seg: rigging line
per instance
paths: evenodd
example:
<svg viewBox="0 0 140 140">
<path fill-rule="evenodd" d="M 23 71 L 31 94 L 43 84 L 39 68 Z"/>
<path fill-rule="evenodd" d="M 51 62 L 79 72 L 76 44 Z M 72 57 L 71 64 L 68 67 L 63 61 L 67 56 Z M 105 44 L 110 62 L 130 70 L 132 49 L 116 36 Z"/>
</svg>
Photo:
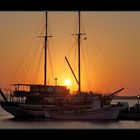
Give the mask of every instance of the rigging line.
<svg viewBox="0 0 140 140">
<path fill-rule="evenodd" d="M 48 55 L 50 59 L 48 60 L 51 62 L 49 62 L 52 73 L 54 79 L 55 78 L 54 75 L 54 69 L 52 64 L 52 60 L 50 51 L 50 47 L 48 47 Z M 49 46 L 50 46 L 50 45 L 49 44 Z"/>
<path fill-rule="evenodd" d="M 78 27 L 77 23 L 77 19 L 76 17 L 74 22 L 75 22 L 74 26 L 75 24 L 74 31 L 73 29 L 72 35 L 76 36 L 75 35 L 75 34 L 77 31 Z M 64 56 L 67 56 L 71 51 L 77 42 L 77 37 L 73 37 L 75 38 L 75 40 L 72 46 L 68 51 L 68 53 Z"/>
<path fill-rule="evenodd" d="M 76 76 L 77 76 L 78 79 L 78 62 L 77 61 L 75 61 L 75 58 L 77 58 L 78 53 L 77 52 L 78 52 L 78 50 L 76 45 L 77 45 L 77 42 L 78 42 L 77 38 L 76 38 L 76 44 L 74 48 L 73 59 L 72 59 L 72 62 L 73 62 L 73 71 L 74 71 Z M 75 82 L 77 86 L 76 80 Z M 74 79 L 75 80 L 75 79 Z"/>
<path fill-rule="evenodd" d="M 81 52 L 82 52 L 82 60 L 83 60 L 82 63 L 84 64 L 82 66 L 84 67 L 82 69 L 83 70 L 83 73 L 85 73 L 85 74 L 83 74 L 83 81 L 87 81 L 87 82 L 85 82 L 87 84 L 88 89 L 90 89 L 90 91 L 92 86 L 91 85 L 92 82 L 91 82 L 91 79 L 89 78 L 89 71 L 88 71 L 90 69 L 90 65 L 89 65 L 86 63 L 86 59 L 85 59 L 86 58 L 86 53 L 85 53 L 87 51 L 87 47 L 86 48 L 84 46 L 88 46 L 83 44 L 82 44 L 82 42 L 85 42 L 84 40 L 81 40 Z M 89 59 L 90 61 L 91 59 Z M 85 77 L 85 80 L 84 80 Z M 88 55 L 87 56 L 88 57 Z M 88 70 L 87 69 L 88 68 Z M 87 43 L 86 43 L 87 44 Z M 83 46 L 84 45 L 84 46 Z M 88 61 L 89 62 L 89 61 Z"/>
<path fill-rule="evenodd" d="M 68 54 L 70 58 L 70 54 L 74 47 L 75 49 L 76 50 L 77 50 L 77 48 L 73 46 L 76 46 L 77 42 L 77 37 L 75 37 L 75 40 L 72 46 L 71 48 L 70 46 L 70 48 L 65 56 L 68 56 Z M 74 26 L 75 24 L 74 30 L 72 34 L 72 35 L 76 35 L 75 34 L 77 31 L 78 27 L 77 22 L 77 18 L 76 17 L 75 22 Z M 73 56 L 74 60 L 73 62 L 75 62 L 75 56 L 74 58 Z M 71 57 L 72 57 L 72 56 L 71 55 Z M 76 52 L 76 51 L 75 51 L 75 52 Z"/>
<path fill-rule="evenodd" d="M 77 71 L 78 67 L 77 61 L 75 61 L 75 58 L 77 58 L 77 53 L 78 55 L 77 50 L 78 52 L 77 47 L 75 47 L 74 53 L 75 51 L 73 59 L 74 65 L 74 70 L 77 72 L 79 71 Z M 76 43 L 77 45 L 77 40 Z M 79 73 L 77 73 L 77 74 L 78 74 Z"/>
<path fill-rule="evenodd" d="M 52 73 L 52 77 L 54 80 L 55 76 L 54 76 L 54 66 L 52 62 L 52 60 L 55 60 L 54 57 L 52 56 L 52 54 L 55 54 L 51 52 L 54 52 L 52 51 L 53 49 L 52 47 L 53 45 L 51 45 L 52 40 L 51 40 L 51 43 L 50 40 L 48 40 L 48 60 L 49 60 L 49 63 L 48 63 L 50 65 L 50 69 Z M 49 34 L 51 32 L 51 26 L 49 25 Z M 52 58 L 53 57 L 53 59 Z M 49 24 L 49 23 L 48 23 Z M 50 74 L 51 75 L 51 74 Z"/>
<path fill-rule="evenodd" d="M 106 75 L 107 78 L 108 76 L 107 80 L 108 78 L 108 85 L 110 82 L 115 89 L 114 82 L 110 76 L 108 70 L 107 72 L 106 68 L 102 62 L 101 64 L 102 61 L 100 56 L 96 51 L 96 49 L 94 49 L 94 51 L 97 57 L 98 57 L 98 61 L 101 63 L 98 63 L 98 64 Z"/>
<path fill-rule="evenodd" d="M 100 64 L 102 67 L 105 73 L 106 73 L 108 72 L 104 69 L 103 65 Z M 90 39 L 90 35 L 89 37 L 89 41 L 92 41 Z M 93 39 L 96 40 L 96 38 Z M 91 42 L 91 44 L 92 44 L 92 43 Z M 95 52 L 95 51 L 94 50 L 94 52 Z M 109 77 L 109 79 L 110 79 L 110 78 Z M 112 82 L 112 79 L 111 80 Z"/>
<path fill-rule="evenodd" d="M 76 45 L 77 45 L 77 41 L 78 41 L 76 37 L 75 40 L 74 47 L 75 45 L 74 49 L 74 53 L 71 53 L 74 55 L 71 55 L 71 59 L 72 57 L 71 61 L 74 62 L 70 64 L 74 66 L 72 66 L 73 68 L 74 74 L 75 74 L 77 78 L 78 76 L 78 64 L 76 60 L 75 62 L 75 58 L 77 58 L 77 50 L 78 52 Z M 73 85 L 74 85 L 78 86 L 76 81 L 74 77 L 72 77 L 73 79 Z M 75 86 L 73 89 L 74 91 Z M 76 89 L 77 91 L 77 88 Z"/>
<path fill-rule="evenodd" d="M 77 41 L 76 39 L 72 46 L 68 51 L 66 55 L 65 55 L 66 57 L 69 53 L 70 55 L 70 53 L 74 47 L 77 42 Z"/>
<path fill-rule="evenodd" d="M 71 52 L 74 47 L 75 51 L 74 50 L 75 53 L 71 53 L 75 55 L 74 56 L 70 55 L 72 56 L 68 56 L 72 58 L 72 62 L 76 63 L 75 58 L 77 57 L 75 57 L 77 52 L 76 52 L 77 48 L 73 46 L 75 46 L 76 43 L 77 45 L 77 40 L 75 40 L 75 41 L 68 53 L 66 54 L 70 53 L 70 50 Z M 74 69 L 73 69 L 75 72 L 75 63 L 74 65 Z M 75 79 L 74 78 L 74 80 L 75 80 Z"/>
<path fill-rule="evenodd" d="M 26 74 L 29 70 L 31 66 L 33 63 L 32 62 L 33 62 L 35 61 L 31 61 L 31 62 L 28 66 L 28 67 L 24 75 L 21 83 L 23 82 L 27 75 Z M 34 58 L 36 54 L 38 49 L 39 49 L 38 45 L 35 50 L 31 59 L 35 60 L 32 58 Z M 41 40 L 41 39 L 40 38 L 40 40 Z M 25 75 L 26 75 L 26 76 L 25 77 Z"/>
<path fill-rule="evenodd" d="M 55 50 L 56 47 L 54 41 L 55 43 L 55 39 L 53 38 L 52 37 L 50 42 L 49 40 L 50 44 L 48 47 L 50 51 L 51 56 L 51 60 L 53 63 L 52 62 L 53 66 L 53 68 L 52 66 L 54 73 L 53 71 L 55 77 L 56 70 L 56 66 L 57 68 L 56 63 L 56 56 L 55 52 L 56 48 Z M 52 54 L 53 54 L 53 55 L 52 56 Z"/>
<path fill-rule="evenodd" d="M 19 73 L 21 75 L 21 73 L 24 73 L 24 70 L 26 69 L 25 67 L 26 67 L 29 62 L 29 59 L 31 59 L 30 57 L 32 57 L 32 56 L 28 56 L 28 57 L 26 57 L 26 61 L 25 60 L 20 70 Z M 42 41 L 39 39 L 38 42 L 35 45 L 37 45 L 35 47 L 37 49 L 39 43 L 40 44 L 40 41 Z M 33 46 L 34 47 L 34 46 Z M 27 59 L 28 58 L 28 59 Z M 27 60 L 28 60 L 28 61 Z M 34 61 L 33 62 L 34 62 Z M 26 62 L 26 63 L 25 63 Z"/>
<path fill-rule="evenodd" d="M 48 35 L 49 33 L 52 37 L 51 33 L 53 33 L 52 29 L 52 25 L 50 21 L 50 17 L 48 21 Z"/>
<path fill-rule="evenodd" d="M 75 61 L 75 58 L 77 58 L 77 50 L 78 52 L 77 47 L 73 47 L 76 46 L 77 44 L 77 38 L 76 38 L 74 43 L 71 49 L 72 52 L 72 48 L 74 48 L 74 53 L 71 53 L 74 55 L 68 56 L 72 58 L 71 60 L 73 63 L 73 70 L 75 73 L 75 75 L 78 75 L 77 71 L 78 67 L 77 61 Z M 75 82 L 75 79 L 74 80 Z M 77 83 L 76 82 L 76 84 L 77 84 Z"/>
<path fill-rule="evenodd" d="M 42 56 L 43 52 L 43 46 L 41 49 L 40 57 L 39 55 L 39 60 L 37 66 L 37 68 L 35 76 L 35 81 L 36 83 L 39 76 L 39 74 L 41 63 L 41 62 L 43 55 Z"/>
<path fill-rule="evenodd" d="M 84 60 L 82 61 L 83 62 L 83 71 L 85 74 L 83 74 L 83 81 L 86 81 L 87 84 L 89 89 L 91 90 L 91 84 L 90 83 L 91 83 L 87 69 L 87 64 L 85 60 L 86 57 L 85 57 L 85 53 L 84 53 L 85 52 L 83 46 L 81 44 L 82 60 Z M 84 77 L 85 77 L 85 80 L 84 80 Z M 89 67 L 88 68 L 89 68 Z M 85 71 L 85 72 L 84 71 Z M 84 75 L 85 75 L 85 76 Z M 86 78 L 87 77 L 87 78 Z M 89 82 L 88 82 L 89 81 Z"/>
<path fill-rule="evenodd" d="M 87 33 L 86 32 L 85 26 L 86 28 L 85 24 L 84 13 L 81 18 L 81 31 L 82 29 L 83 33 Z"/>
<path fill-rule="evenodd" d="M 35 49 L 36 51 L 41 41 L 40 37 L 38 41 L 37 39 L 37 44 L 36 42 L 33 46 Z M 25 60 L 24 63 L 25 65 Z M 42 30 L 41 32 L 43 32 Z M 32 57 L 31 55 L 30 57 Z M 35 46 L 34 47 L 34 45 L 35 45 Z M 34 56 L 34 55 L 33 54 L 33 56 Z M 28 59 L 29 59 L 29 58 L 28 57 Z M 26 60 L 27 60 L 27 59 L 26 58 Z M 33 60 L 33 62 L 34 62 L 34 61 Z M 23 66 L 23 65 L 22 64 L 22 66 Z M 25 69 L 25 68 L 24 67 L 24 69 Z M 23 69 L 22 70 L 23 72 Z"/>
<path fill-rule="evenodd" d="M 94 61 L 90 61 L 92 62 L 92 65 L 90 66 L 94 66 L 94 69 L 96 73 L 98 73 L 99 80 L 100 79 L 103 79 L 101 75 L 101 70 L 100 73 L 97 69 L 97 67 L 94 62 Z M 89 51 L 89 46 L 87 42 L 87 45 L 85 46 L 87 46 L 85 50 L 87 53 L 88 58 L 89 56 L 89 60 L 92 60 L 93 59 L 90 54 L 91 53 L 88 53 L 92 51 Z M 103 87 L 107 87 L 107 83 L 105 81 L 105 85 L 104 83 Z M 95 54 L 96 56 L 96 53 Z M 102 80 L 102 81 L 103 81 L 104 80 Z"/>
<path fill-rule="evenodd" d="M 24 76 L 23 74 L 23 78 L 21 82 L 22 84 L 25 79 L 27 75 L 26 72 L 27 74 L 32 64 L 32 62 L 31 62 L 28 67 L 27 70 L 26 69 Z"/>
<path fill-rule="evenodd" d="M 17 67 L 16 70 L 10 80 L 10 84 L 13 80 L 15 78 L 15 76 L 19 70 L 19 69 L 21 69 L 21 65 L 23 65 L 24 62 L 26 61 L 24 59 L 27 58 L 24 56 L 28 54 L 29 50 L 31 47 L 30 46 L 32 46 L 32 41 L 34 40 L 32 39 L 32 40 L 26 49 L 25 53 L 23 55 L 22 59 L 20 60 L 20 62 Z M 23 60 L 24 60 L 24 61 Z M 22 62 L 23 62 L 23 63 Z"/>
<path fill-rule="evenodd" d="M 21 69 L 21 65 L 23 65 L 22 61 L 23 62 L 24 62 L 23 59 L 24 61 L 26 57 L 24 56 L 27 55 L 28 52 L 31 52 L 28 50 L 32 47 L 29 46 L 32 46 L 34 38 L 34 35 L 30 42 L 25 51 L 25 52 L 22 57 L 20 61 L 18 62 L 20 62 L 17 67 L 13 75 L 10 79 L 11 80 L 9 80 L 11 84 L 13 80 L 14 79 L 16 74 L 20 67 Z M 37 32 L 39 27 L 41 24 L 43 17 L 39 23 L 37 30 L 35 31 L 35 35 L 36 33 Z"/>
<path fill-rule="evenodd" d="M 77 18 L 77 16 L 73 22 L 73 23 L 75 26 L 74 25 L 73 30 L 72 34 L 75 34 L 76 33 L 78 29 Z"/>
<path fill-rule="evenodd" d="M 59 74 L 62 79 L 64 78 L 65 75 L 66 77 L 66 71 L 67 73 L 66 68 L 66 62 L 64 58 L 63 61 L 62 66 L 60 66 L 61 70 L 60 68 L 60 74 Z"/>
<path fill-rule="evenodd" d="M 99 47 L 95 47 L 94 51 L 96 54 L 97 57 L 98 55 L 98 60 L 100 61 L 99 65 L 103 68 L 101 69 L 106 73 L 104 74 L 108 74 L 105 76 L 108 76 L 109 83 L 112 83 L 112 85 L 115 89 L 115 85 L 116 85 L 110 76 L 110 75 L 105 64 L 104 66 L 103 63 L 101 63 L 103 59 L 105 62 L 105 58 L 104 60 L 103 55 L 98 54 L 96 51 L 96 49 L 99 50 Z M 91 41 L 90 38 L 89 41 Z"/>
<path fill-rule="evenodd" d="M 74 34 L 74 39 L 75 39 L 74 43 L 73 43 L 71 48 L 70 46 L 70 48 L 65 56 L 68 56 L 66 55 L 70 54 L 70 52 L 71 52 L 73 48 L 76 48 L 73 46 L 77 46 L 75 45 L 77 42 L 77 36 L 75 36 L 75 34 L 77 31 L 78 27 L 77 22 L 77 17 L 75 20 L 75 24 L 73 25 L 75 25 L 74 29 L 72 33 L 73 36 Z"/>
<path fill-rule="evenodd" d="M 98 83 L 100 83 L 100 84 L 102 87 L 109 87 L 107 86 L 108 85 L 107 82 L 102 82 L 105 81 L 105 79 L 103 79 L 103 73 L 100 70 L 98 70 L 97 65 L 94 63 L 94 61 L 91 61 L 93 63 L 90 65 L 91 66 L 91 70 L 94 69 L 95 72 L 95 75 L 98 75 L 98 78 L 97 79 L 100 79 L 98 80 L 99 82 Z M 87 54 L 89 58 L 89 60 L 93 60 L 93 58 L 92 55 L 91 56 L 89 52 L 91 52 L 91 51 L 89 51 L 89 46 L 88 43 L 87 44 L 88 47 L 85 50 L 87 51 Z M 94 82 L 96 86 L 96 83 L 97 81 Z M 95 54 L 97 56 L 96 51 Z M 99 66 L 99 64 L 98 65 Z M 94 59 L 95 60 L 95 59 Z M 94 78 L 93 79 L 94 79 Z M 100 81 L 99 80 L 100 80 Z M 98 89 L 99 90 L 99 89 Z"/>
<path fill-rule="evenodd" d="M 98 45 L 98 49 L 100 49 L 100 52 L 102 52 L 102 51 L 99 44 L 99 42 L 97 41 L 96 37 L 94 37 L 94 40 L 95 40 L 96 44 Z M 116 79 L 119 79 L 117 81 L 119 81 L 119 84 L 122 85 L 119 78 L 118 78 L 117 74 L 113 71 L 113 69 L 111 69 L 114 74 L 114 76 L 116 77 Z M 110 63 L 109 63 L 108 59 L 105 57 L 105 55 L 102 55 L 102 57 L 104 57 L 103 59 L 105 60 L 106 59 L 107 62 L 108 62 L 109 65 L 110 65 L 110 67 L 112 68 Z M 89 26 L 85 26 L 88 27 L 89 30 L 92 31 L 89 29 Z M 84 20 L 87 25 L 86 20 Z M 95 36 L 95 35 L 94 35 Z M 103 54 L 103 53 L 102 53 Z M 105 58 L 105 59 L 104 58 Z"/>
<path fill-rule="evenodd" d="M 74 47 L 77 45 L 77 38 L 75 38 L 75 40 L 71 48 L 70 48 L 65 56 L 71 55 L 70 54 L 73 48 L 76 49 L 78 48 Z"/>
<path fill-rule="evenodd" d="M 116 80 L 116 84 L 118 80 L 120 86 L 122 86 L 122 85 L 119 78 L 117 74 L 113 69 L 113 66 L 109 60 L 108 58 L 107 60 L 107 58 L 103 53 L 103 56 L 102 56 L 104 59 L 109 65 L 113 75 L 114 75 L 117 81 Z M 101 48 L 99 47 L 100 52 L 101 50 Z M 110 60 L 111 60 L 112 59 L 110 59 Z"/>
<path fill-rule="evenodd" d="M 41 65 L 41 61 L 43 57 L 42 53 L 43 55 L 43 47 L 42 49 L 40 61 L 39 67 L 39 71 L 40 73 Z M 38 82 L 38 83 L 41 83 L 41 81 L 39 82 L 39 72 L 38 74 L 38 78 L 37 76 Z"/>
<path fill-rule="evenodd" d="M 33 61 L 34 63 L 35 64 L 31 66 L 34 68 L 31 68 L 35 70 L 32 72 L 32 77 L 34 77 L 30 79 L 32 79 L 32 83 L 36 82 L 37 80 L 38 64 L 39 66 L 38 62 L 39 64 L 39 59 L 37 58 L 40 58 L 40 51 L 44 48 L 42 47 L 38 47 L 38 51 L 36 50 L 38 52 L 35 53 L 35 57 Z M 40 45 L 41 44 L 37 45 L 40 46 Z"/>
<path fill-rule="evenodd" d="M 71 48 L 70 46 L 70 48 L 65 56 L 68 56 L 73 58 L 74 60 L 74 61 L 71 62 L 75 62 L 75 58 L 75 57 L 70 56 L 70 52 L 71 52 L 73 48 L 76 50 L 78 48 L 74 47 L 75 45 L 77 43 L 77 39 L 75 39 L 75 41 L 72 46 Z M 67 65 L 65 61 L 64 60 L 64 65 L 62 65 L 62 69 L 64 67 L 64 69 L 68 68 L 64 66 L 68 66 Z M 64 75 L 66 74 L 61 74 Z M 64 70 L 62 70 L 62 71 L 63 71 Z M 66 70 L 65 69 L 65 71 L 66 71 Z M 74 80 L 75 80 L 75 79 L 74 78 Z"/>
</svg>

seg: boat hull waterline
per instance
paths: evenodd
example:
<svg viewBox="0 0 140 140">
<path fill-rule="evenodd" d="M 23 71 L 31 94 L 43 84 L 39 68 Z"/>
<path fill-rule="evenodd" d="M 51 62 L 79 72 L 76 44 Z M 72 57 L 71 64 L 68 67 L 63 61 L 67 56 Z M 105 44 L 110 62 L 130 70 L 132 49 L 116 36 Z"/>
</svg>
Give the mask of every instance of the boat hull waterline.
<svg viewBox="0 0 140 140">
<path fill-rule="evenodd" d="M 117 107 L 110 107 L 108 108 L 104 108 L 97 110 L 85 111 L 77 112 L 73 113 L 75 112 L 69 112 L 65 113 L 67 112 L 56 111 L 50 110 L 46 112 L 49 112 L 50 116 L 55 119 L 70 120 L 108 120 L 106 119 L 112 120 L 113 118 L 113 120 L 117 118 L 119 113 L 119 108 Z"/>
<path fill-rule="evenodd" d="M 48 108 L 48 106 L 43 105 L 39 105 L 33 106 L 35 105 L 29 105 L 21 104 L 13 105 L 1 104 L 2 108 L 14 116 L 18 118 L 18 117 L 22 117 L 26 118 L 30 117 L 37 118 L 50 118 L 55 119 L 72 120 L 91 120 L 100 119 L 105 120 L 107 119 L 112 120 L 117 119 L 117 118 L 119 114 L 119 107 L 111 107 L 104 108 L 97 110 L 86 111 L 77 112 L 55 111 L 52 109 Z"/>
</svg>

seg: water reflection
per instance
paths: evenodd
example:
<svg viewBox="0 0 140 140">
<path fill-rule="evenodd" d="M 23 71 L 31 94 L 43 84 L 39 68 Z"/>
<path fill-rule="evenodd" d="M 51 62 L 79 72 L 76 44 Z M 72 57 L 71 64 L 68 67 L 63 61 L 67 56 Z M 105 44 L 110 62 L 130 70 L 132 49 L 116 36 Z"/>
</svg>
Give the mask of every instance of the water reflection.
<svg viewBox="0 0 140 140">
<path fill-rule="evenodd" d="M 121 121 L 115 120 L 94 120 L 90 121 L 86 120 L 82 121 L 72 120 L 61 120 L 45 119 L 41 119 L 35 118 L 37 119 L 26 119 L 8 118 L 4 118 L 1 120 L 3 125 L 4 123 L 7 127 L 8 128 L 17 128 L 40 129 L 110 129 L 110 128 L 112 129 L 120 127 L 124 125 Z"/>
</svg>

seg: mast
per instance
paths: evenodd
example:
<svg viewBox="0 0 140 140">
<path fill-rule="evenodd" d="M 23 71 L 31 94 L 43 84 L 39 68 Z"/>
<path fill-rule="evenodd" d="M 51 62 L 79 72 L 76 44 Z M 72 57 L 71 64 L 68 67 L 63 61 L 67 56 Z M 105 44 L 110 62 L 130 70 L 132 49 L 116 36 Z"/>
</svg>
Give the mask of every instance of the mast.
<svg viewBox="0 0 140 140">
<path fill-rule="evenodd" d="M 80 45 L 81 31 L 81 27 L 80 23 L 81 25 L 80 20 L 80 10 L 78 13 L 78 23 L 79 27 L 78 40 L 78 79 L 79 83 L 78 92 L 81 92 L 81 68 L 80 55 L 81 55 L 80 52 L 80 47 L 81 43 Z"/>
<path fill-rule="evenodd" d="M 45 35 L 46 36 L 43 36 L 45 41 L 43 42 L 45 43 L 44 50 L 44 85 L 48 84 L 47 83 L 47 47 L 48 37 L 52 37 L 53 36 L 49 36 L 48 33 L 48 13 L 46 10 L 45 15 L 46 19 L 45 23 L 46 21 L 45 26 L 46 27 L 45 30 L 46 28 Z"/>
<path fill-rule="evenodd" d="M 47 33 L 47 17 L 48 15 L 47 10 L 45 14 L 46 18 L 46 25 L 45 23 L 46 27 L 45 36 L 44 37 L 45 41 L 44 54 L 44 85 L 46 85 L 47 73 L 46 68 L 47 70 L 47 43 L 48 39 L 47 36 L 48 38 Z"/>
</svg>

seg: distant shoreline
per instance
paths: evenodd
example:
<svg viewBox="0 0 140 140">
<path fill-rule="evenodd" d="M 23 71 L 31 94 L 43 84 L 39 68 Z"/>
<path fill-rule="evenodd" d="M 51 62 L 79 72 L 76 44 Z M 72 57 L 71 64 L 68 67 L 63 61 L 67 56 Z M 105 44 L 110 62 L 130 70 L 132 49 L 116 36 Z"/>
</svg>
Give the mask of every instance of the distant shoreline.
<svg viewBox="0 0 140 140">
<path fill-rule="evenodd" d="M 134 99 L 138 100 L 138 97 L 136 96 L 116 96 L 112 98 L 115 99 L 131 99 L 129 100 Z"/>
</svg>

